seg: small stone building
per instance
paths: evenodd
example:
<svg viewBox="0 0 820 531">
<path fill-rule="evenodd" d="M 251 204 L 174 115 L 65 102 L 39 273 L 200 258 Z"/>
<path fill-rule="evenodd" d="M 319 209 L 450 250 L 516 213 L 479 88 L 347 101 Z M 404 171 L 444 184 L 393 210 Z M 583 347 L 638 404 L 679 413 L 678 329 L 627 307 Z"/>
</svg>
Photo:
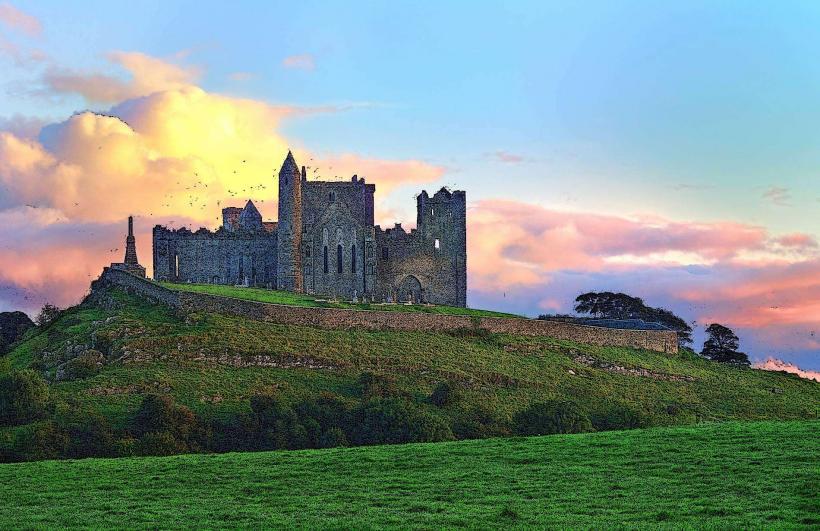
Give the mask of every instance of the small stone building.
<svg viewBox="0 0 820 531">
<path fill-rule="evenodd" d="M 155 280 L 259 286 L 331 297 L 372 301 L 425 302 L 466 307 L 466 194 L 462 191 L 451 192 L 443 188 L 430 197 L 425 190 L 417 198 L 417 228 L 407 232 L 398 224 L 385 230 L 374 224 L 374 186 L 355 176 L 348 182 L 307 181 L 305 167 L 300 170 L 290 151 L 279 173 L 279 222 L 264 222 L 251 200 L 242 208 L 223 208 L 223 225 L 214 232 L 203 228 L 193 232 L 185 228 L 173 230 L 157 225 L 153 232 Z"/>
</svg>

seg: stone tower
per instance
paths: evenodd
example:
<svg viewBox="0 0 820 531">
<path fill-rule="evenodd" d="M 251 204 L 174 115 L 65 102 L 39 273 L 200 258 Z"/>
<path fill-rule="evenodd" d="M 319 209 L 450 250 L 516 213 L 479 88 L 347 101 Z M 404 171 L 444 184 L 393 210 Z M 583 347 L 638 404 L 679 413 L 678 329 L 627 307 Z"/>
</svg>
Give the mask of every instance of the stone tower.
<svg viewBox="0 0 820 531">
<path fill-rule="evenodd" d="M 302 222 L 302 184 L 306 177 L 305 171 L 300 171 L 290 150 L 279 172 L 278 224 L 277 259 L 277 289 L 299 292 L 303 292 L 303 278 L 301 254 L 301 247 L 303 227 Z"/>
<path fill-rule="evenodd" d="M 145 268 L 140 265 L 138 261 L 135 242 L 135 238 L 133 230 L 133 216 L 128 216 L 128 231 L 126 239 L 126 246 L 124 262 L 120 263 L 112 263 L 110 267 L 114 269 L 122 270 L 141 277 L 145 278 Z"/>
<path fill-rule="evenodd" d="M 135 265 L 139 265 L 137 254 L 136 252 L 135 239 L 133 231 L 133 216 L 128 216 L 128 232 L 126 240 L 126 246 L 124 262 L 126 264 Z"/>
<path fill-rule="evenodd" d="M 457 306 L 466 306 L 466 287 L 467 283 L 466 262 L 466 193 L 459 190 L 452 192 L 443 187 L 431 197 L 424 190 L 417 198 L 417 230 L 424 244 L 447 265 L 446 269 L 440 269 L 437 275 L 430 275 L 437 291 L 448 294 L 445 297 Z"/>
</svg>

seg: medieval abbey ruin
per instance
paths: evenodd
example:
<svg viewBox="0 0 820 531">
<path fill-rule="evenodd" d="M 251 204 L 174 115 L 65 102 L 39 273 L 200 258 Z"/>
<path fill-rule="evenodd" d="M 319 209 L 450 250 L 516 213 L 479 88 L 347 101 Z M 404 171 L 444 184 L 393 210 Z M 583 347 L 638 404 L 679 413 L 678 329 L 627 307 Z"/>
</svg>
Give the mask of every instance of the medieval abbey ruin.
<svg viewBox="0 0 820 531">
<path fill-rule="evenodd" d="M 348 299 L 391 302 L 407 301 L 466 306 L 466 198 L 464 190 L 451 192 L 443 188 L 430 197 L 425 190 L 417 197 L 417 227 L 408 233 L 398 224 L 385 230 L 374 224 L 374 186 L 355 176 L 345 182 L 307 181 L 305 167 L 300 170 L 290 151 L 279 172 L 279 222 L 265 222 L 251 200 L 242 208 L 223 208 L 223 224 L 216 232 L 202 228 L 194 232 L 184 228 L 174 230 L 158 225 L 153 228 L 153 267 L 155 280 L 257 286 Z"/>
</svg>

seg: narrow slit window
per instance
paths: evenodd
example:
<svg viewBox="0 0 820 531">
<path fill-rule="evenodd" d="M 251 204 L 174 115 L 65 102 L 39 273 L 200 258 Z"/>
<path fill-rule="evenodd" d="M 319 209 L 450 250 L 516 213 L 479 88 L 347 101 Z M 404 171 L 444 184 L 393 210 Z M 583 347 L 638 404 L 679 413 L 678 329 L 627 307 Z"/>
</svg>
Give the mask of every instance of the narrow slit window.
<svg viewBox="0 0 820 531">
<path fill-rule="evenodd" d="M 351 247 L 351 272 L 354 274 L 358 273 L 357 272 L 357 261 L 356 246 L 354 243 Z"/>
<path fill-rule="evenodd" d="M 342 275 L 343 271 L 343 249 L 341 244 L 337 245 L 337 273 Z"/>
<path fill-rule="evenodd" d="M 328 256 L 328 248 L 326 244 L 323 249 L 323 270 L 326 275 L 329 271 Z"/>
</svg>

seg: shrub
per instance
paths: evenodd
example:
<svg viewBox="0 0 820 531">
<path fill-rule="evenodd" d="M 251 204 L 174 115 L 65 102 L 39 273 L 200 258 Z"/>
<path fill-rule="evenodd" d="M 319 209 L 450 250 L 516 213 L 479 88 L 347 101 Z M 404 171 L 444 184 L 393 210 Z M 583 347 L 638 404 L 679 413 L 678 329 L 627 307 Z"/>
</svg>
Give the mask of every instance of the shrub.
<svg viewBox="0 0 820 531">
<path fill-rule="evenodd" d="M 516 432 L 521 435 L 538 435 L 564 433 L 580 433 L 593 431 L 593 427 L 585 411 L 572 401 L 554 401 L 543 403 L 533 404 L 528 408 L 517 413 L 513 420 Z"/>
<path fill-rule="evenodd" d="M 360 395 L 364 400 L 368 400 L 376 398 L 386 398 L 399 395 L 395 379 L 369 372 L 365 372 L 360 374 L 357 383 L 359 389 Z"/>
<path fill-rule="evenodd" d="M 197 420 L 195 416 L 187 407 L 175 404 L 170 396 L 150 394 L 145 396 L 139 409 L 131 421 L 130 430 L 135 436 L 139 438 L 148 433 L 166 432 L 172 435 L 177 441 L 186 443 L 194 432 L 197 426 Z"/>
<path fill-rule="evenodd" d="M 33 460 L 55 459 L 61 456 L 62 451 L 67 442 L 67 437 L 52 420 L 30 424 L 16 431 L 13 446 L 14 460 L 20 460 L 24 461 Z"/>
<path fill-rule="evenodd" d="M 102 353 L 96 350 L 86 350 L 86 351 L 62 365 L 57 371 L 57 380 L 74 380 L 86 378 L 97 374 L 103 365 L 104 361 L 104 357 Z"/>
<path fill-rule="evenodd" d="M 451 423 L 451 428 L 457 439 L 477 439 L 498 436 L 505 436 L 510 434 L 509 419 L 502 417 L 488 405 L 480 404 L 464 409 L 456 410 L 453 415 L 453 419 Z"/>
<path fill-rule="evenodd" d="M 434 389 L 429 397 L 429 401 L 434 405 L 441 408 L 452 406 L 459 403 L 464 399 L 460 389 L 454 384 L 446 381 L 438 384 Z"/>
<path fill-rule="evenodd" d="M 136 443 L 135 451 L 136 455 L 145 456 L 167 456 L 182 453 L 186 451 L 186 445 L 175 437 L 174 434 L 168 431 L 157 431 L 153 432 L 145 433 Z"/>
<path fill-rule="evenodd" d="M 428 410 L 407 401 L 399 399 L 375 399 L 361 404 L 354 413 L 354 443 L 359 444 L 392 444 L 414 442 L 430 442 L 450 440 L 454 438 L 451 430 L 445 421 Z"/>
<path fill-rule="evenodd" d="M 299 418 L 291 407 L 274 395 L 256 395 L 251 398 L 251 407 L 258 421 L 260 430 L 259 443 L 261 449 L 293 449 L 306 448 L 310 446 L 310 439 L 304 426 L 299 422 Z"/>
<path fill-rule="evenodd" d="M 54 419 L 57 426 L 66 436 L 66 442 L 62 453 L 64 457 L 75 458 L 110 456 L 117 455 L 114 445 L 114 435 L 108 420 L 98 412 L 88 407 L 84 407 L 79 404 L 60 404 L 56 409 Z"/>
<path fill-rule="evenodd" d="M 599 431 L 633 429 L 649 427 L 652 423 L 649 417 L 640 412 L 622 404 L 614 404 L 602 411 L 596 412 L 591 415 L 591 421 L 594 428 Z"/>
<path fill-rule="evenodd" d="M 24 424 L 42 418 L 47 412 L 49 396 L 49 387 L 39 374 L 31 370 L 12 371 L 0 379 L 0 425 L 15 425 Z"/>
<path fill-rule="evenodd" d="M 334 427 L 323 433 L 319 440 L 319 447 L 324 448 L 341 447 L 345 447 L 349 444 L 346 436 L 342 428 Z"/>
</svg>

